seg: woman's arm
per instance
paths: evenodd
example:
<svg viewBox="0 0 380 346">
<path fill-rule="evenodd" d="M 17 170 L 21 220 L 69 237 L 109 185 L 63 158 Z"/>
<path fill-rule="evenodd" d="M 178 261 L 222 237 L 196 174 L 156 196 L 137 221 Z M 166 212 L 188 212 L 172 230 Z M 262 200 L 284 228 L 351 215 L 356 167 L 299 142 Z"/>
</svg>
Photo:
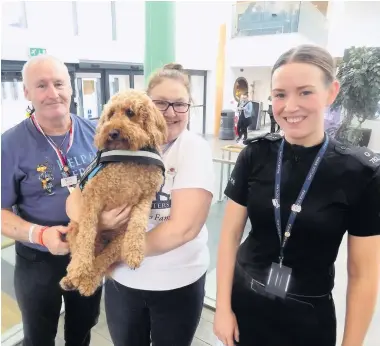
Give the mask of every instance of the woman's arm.
<svg viewBox="0 0 380 346">
<path fill-rule="evenodd" d="M 236 260 L 236 256 L 237 252 L 247 220 L 247 208 L 231 200 L 228 200 L 225 212 L 221 234 L 221 239 L 219 245 L 217 265 L 217 289 L 216 308 L 220 310 L 229 311 L 231 310 L 231 295 L 233 276 Z"/>
<path fill-rule="evenodd" d="M 153 256 L 162 254 L 177 248 L 194 239 L 199 233 L 206 221 L 212 200 L 212 195 L 209 191 L 199 188 L 184 188 L 172 191 L 172 204 L 170 214 L 170 220 L 163 222 L 146 234 L 146 256 Z"/>
<path fill-rule="evenodd" d="M 103 211 L 100 216 L 98 228 L 103 231 L 114 230 L 127 224 L 129 217 L 130 207 L 126 204 L 112 210 L 107 211 Z M 71 193 L 68 197 L 66 201 L 66 212 L 71 221 L 79 222 L 80 215 L 82 202 L 82 193 L 79 187 L 76 187 Z"/>
<path fill-rule="evenodd" d="M 343 346 L 362 346 L 374 312 L 378 290 L 380 267 L 380 236 L 360 237 L 349 235 L 348 242 L 348 282 L 347 293 L 345 329 L 344 333 Z"/>
</svg>

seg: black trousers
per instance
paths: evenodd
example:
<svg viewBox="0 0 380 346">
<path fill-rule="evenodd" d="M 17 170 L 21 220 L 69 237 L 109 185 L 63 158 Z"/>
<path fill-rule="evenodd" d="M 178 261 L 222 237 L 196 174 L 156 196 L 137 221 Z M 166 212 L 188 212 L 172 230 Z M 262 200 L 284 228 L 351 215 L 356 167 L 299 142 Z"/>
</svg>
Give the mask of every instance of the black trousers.
<svg viewBox="0 0 380 346">
<path fill-rule="evenodd" d="M 149 291 L 133 289 L 124 286 L 113 280 L 107 280 L 105 287 L 105 303 L 108 325 L 111 337 L 115 346 L 149 346 L 152 340 L 152 346 L 190 346 L 194 337 L 200 318 L 203 306 L 205 275 L 193 284 L 181 288 L 165 291 Z"/>
<path fill-rule="evenodd" d="M 65 276 L 67 266 L 69 262 L 69 256 L 57 256 L 29 248 L 17 241 L 16 246 L 16 262 L 14 282 L 17 301 L 22 314 L 24 337 L 22 346 L 54 346 L 63 296 L 65 304 L 65 336 L 66 346 L 90 346 L 90 332 L 92 327 L 96 325 L 100 312 L 101 288 L 92 297 L 83 297 L 76 291 L 63 291 L 59 285 L 59 281 Z"/>
<path fill-rule="evenodd" d="M 289 296 L 284 300 L 279 298 L 273 299 L 266 297 L 256 292 L 261 292 L 250 281 L 239 265 L 236 265 L 232 293 L 232 307 L 237 319 L 239 330 L 239 338 L 240 342 L 235 344 L 242 346 L 336 346 L 336 320 L 334 303 L 331 295 L 324 296 L 323 298 L 309 298 Z"/>
<path fill-rule="evenodd" d="M 244 115 L 240 115 L 238 121 L 237 127 L 238 137 L 240 140 L 243 136 L 244 141 L 245 140 L 247 139 L 247 134 L 248 128 L 250 124 L 251 120 L 251 118 L 245 118 Z"/>
</svg>

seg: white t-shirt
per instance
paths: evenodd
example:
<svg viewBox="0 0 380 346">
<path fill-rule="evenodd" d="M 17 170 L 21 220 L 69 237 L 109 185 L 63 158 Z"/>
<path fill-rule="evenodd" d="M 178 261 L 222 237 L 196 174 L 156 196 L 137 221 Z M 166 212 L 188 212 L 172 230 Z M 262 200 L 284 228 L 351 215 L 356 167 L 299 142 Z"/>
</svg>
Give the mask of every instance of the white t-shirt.
<svg viewBox="0 0 380 346">
<path fill-rule="evenodd" d="M 180 247 L 161 255 L 145 258 L 139 269 L 131 270 L 127 265 L 122 264 L 116 268 L 112 274 L 113 279 L 123 285 L 131 288 L 156 291 L 169 290 L 186 286 L 198 280 L 207 270 L 209 265 L 208 234 L 205 224 L 196 238 Z M 174 143 L 163 154 L 166 171 L 164 185 L 156 196 L 156 200 L 152 204 L 148 231 L 170 218 L 171 196 L 171 190 L 190 188 L 201 188 L 213 193 L 214 185 L 214 174 L 211 149 L 208 143 L 201 137 L 185 129 Z"/>
</svg>

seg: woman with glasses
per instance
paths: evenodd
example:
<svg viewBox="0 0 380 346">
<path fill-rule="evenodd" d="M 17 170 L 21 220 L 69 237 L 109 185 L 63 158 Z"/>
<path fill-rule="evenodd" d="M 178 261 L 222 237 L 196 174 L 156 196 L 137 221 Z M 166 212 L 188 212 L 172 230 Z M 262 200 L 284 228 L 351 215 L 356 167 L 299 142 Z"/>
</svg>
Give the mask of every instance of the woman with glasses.
<svg viewBox="0 0 380 346">
<path fill-rule="evenodd" d="M 187 130 L 191 98 L 189 80 L 179 64 L 170 64 L 153 74 L 149 82 L 147 93 L 164 116 L 168 126 L 168 141 L 161 150 L 166 168 L 165 182 L 152 204 L 148 232 L 146 238 L 146 257 L 139 269 L 131 270 L 126 264 L 120 264 L 111 272 L 111 278 L 105 283 L 105 304 L 108 326 L 114 346 L 149 346 L 151 342 L 156 346 L 190 346 L 200 319 L 203 305 L 205 278 L 209 263 L 208 236 L 205 224 L 213 196 L 214 181 L 211 148 L 203 138 Z M 124 220 L 110 215 L 116 211 L 103 212 L 101 223 L 103 229 L 117 229 Z M 73 200 L 77 194 L 72 194 L 69 199 L 68 214 L 73 220 L 75 212 Z"/>
</svg>

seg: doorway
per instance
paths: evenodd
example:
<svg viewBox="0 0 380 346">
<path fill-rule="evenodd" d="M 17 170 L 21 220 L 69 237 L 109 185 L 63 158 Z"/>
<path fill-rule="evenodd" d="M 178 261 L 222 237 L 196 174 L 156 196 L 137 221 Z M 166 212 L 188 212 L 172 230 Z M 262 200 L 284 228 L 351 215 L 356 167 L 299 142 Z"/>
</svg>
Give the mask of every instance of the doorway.
<svg viewBox="0 0 380 346">
<path fill-rule="evenodd" d="M 75 86 L 77 98 L 76 97 L 78 115 L 90 120 L 93 119 L 99 118 L 103 107 L 102 96 L 101 77 L 101 73 L 97 72 L 79 72 L 75 74 L 76 80 Z"/>
</svg>

